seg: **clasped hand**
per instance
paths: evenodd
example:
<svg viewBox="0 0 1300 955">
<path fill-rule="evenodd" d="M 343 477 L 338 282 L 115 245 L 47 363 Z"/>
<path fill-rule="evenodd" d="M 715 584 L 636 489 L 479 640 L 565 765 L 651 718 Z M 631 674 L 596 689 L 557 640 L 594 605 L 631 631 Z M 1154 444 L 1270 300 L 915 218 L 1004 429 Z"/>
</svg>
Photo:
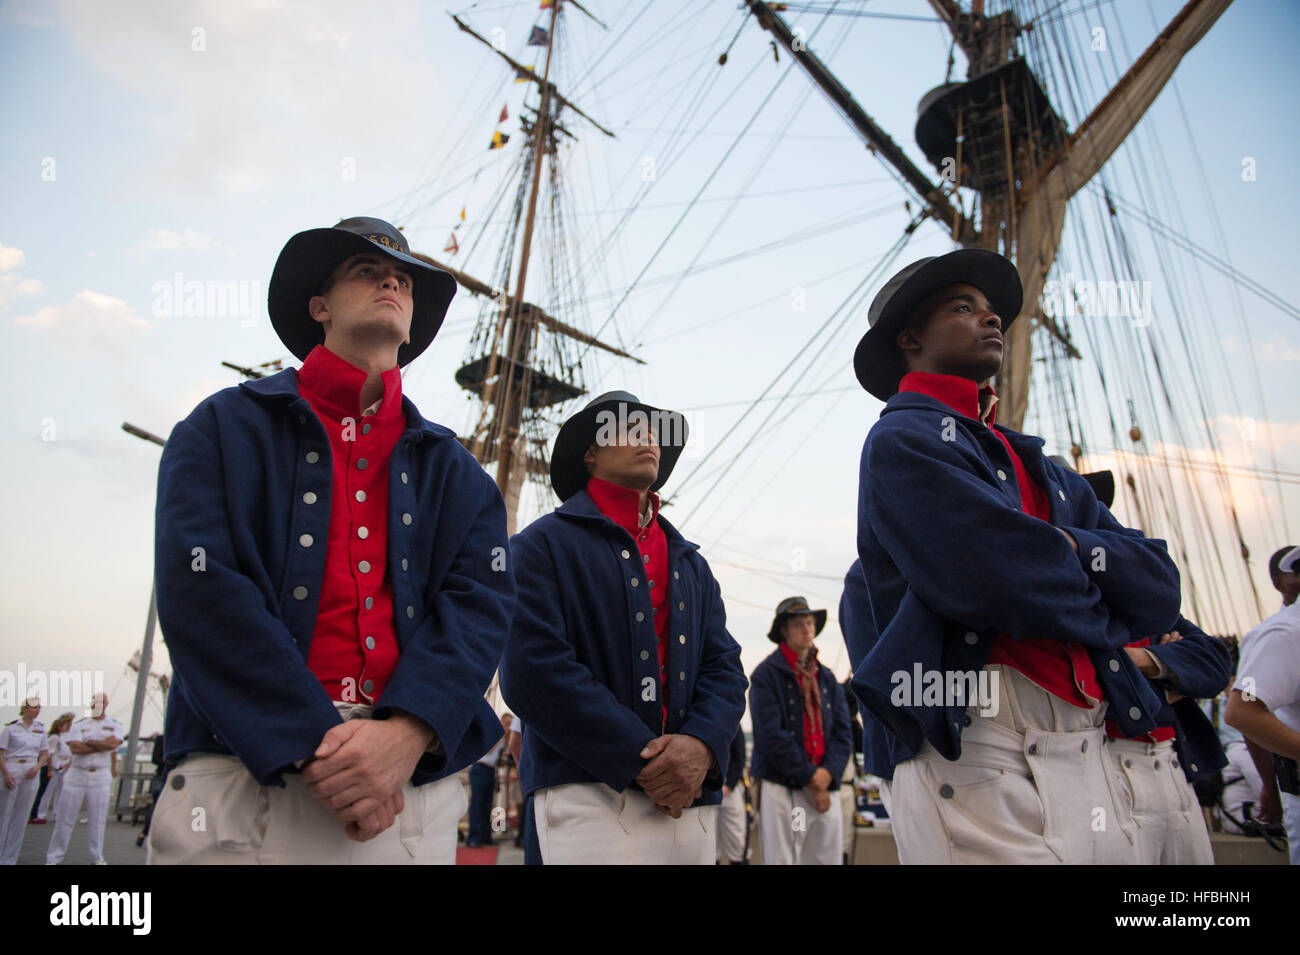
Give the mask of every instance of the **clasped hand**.
<svg viewBox="0 0 1300 955">
<path fill-rule="evenodd" d="M 421 721 L 406 714 L 397 713 L 387 720 L 353 719 L 332 727 L 325 735 L 303 772 L 309 793 L 344 822 L 347 837 L 359 842 L 367 841 L 389 828 L 404 808 L 401 788 L 410 778 L 419 759 L 433 737 L 433 731 Z"/>
<path fill-rule="evenodd" d="M 641 758 L 650 760 L 636 777 L 636 781 L 660 811 L 674 818 L 680 818 L 683 811 L 702 795 L 702 784 L 713 762 L 712 754 L 704 743 L 692 736 L 681 734 L 665 734 L 649 742 L 640 753 Z"/>
</svg>

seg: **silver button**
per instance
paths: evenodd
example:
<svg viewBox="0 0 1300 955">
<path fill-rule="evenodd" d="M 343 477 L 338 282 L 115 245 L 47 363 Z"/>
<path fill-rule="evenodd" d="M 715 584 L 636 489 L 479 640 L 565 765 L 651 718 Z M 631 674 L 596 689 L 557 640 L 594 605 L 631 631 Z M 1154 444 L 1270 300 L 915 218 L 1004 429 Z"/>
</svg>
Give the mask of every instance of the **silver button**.
<svg viewBox="0 0 1300 955">
<path fill-rule="evenodd" d="M 409 566 L 409 562 L 406 558 L 402 558 L 401 564 L 403 571 L 407 571 Z"/>
<path fill-rule="evenodd" d="M 678 714 L 679 718 L 683 718 L 684 719 L 686 715 L 686 711 L 683 709 L 679 709 Z"/>
<path fill-rule="evenodd" d="M 680 576 L 678 571 L 674 571 L 673 574 L 674 580 L 679 579 L 679 575 Z"/>
<path fill-rule="evenodd" d="M 1006 481 L 1006 472 L 1002 469 L 998 469 L 996 473 L 999 480 Z"/>
<path fill-rule="evenodd" d="M 362 685 L 362 689 L 364 693 L 368 695 L 373 692 L 374 685 L 372 680 L 366 679 Z"/>
<path fill-rule="evenodd" d="M 639 655 L 641 660 L 645 661 L 649 659 L 649 654 L 647 650 L 642 650 Z"/>
<path fill-rule="evenodd" d="M 631 579 L 631 587 L 639 587 L 639 578 L 635 577 Z"/>
<path fill-rule="evenodd" d="M 311 547 L 314 541 L 312 535 L 308 534 L 301 534 L 299 540 L 299 542 L 302 547 L 307 548 Z"/>
<path fill-rule="evenodd" d="M 367 636 L 365 639 L 365 645 L 368 650 L 374 650 L 376 645 L 375 639 L 371 636 Z"/>
<path fill-rule="evenodd" d="M 402 523 L 407 526 L 411 525 L 412 521 L 412 515 L 409 513 L 403 513 L 402 518 Z"/>
<path fill-rule="evenodd" d="M 952 786 L 945 783 L 939 789 L 939 795 L 945 799 L 951 799 L 954 794 L 954 790 Z"/>
<path fill-rule="evenodd" d="M 400 475 L 401 481 L 404 485 L 408 483 L 408 476 L 407 472 L 403 471 Z"/>
<path fill-rule="evenodd" d="M 642 622 L 644 619 L 644 613 L 639 611 L 635 614 L 635 618 L 637 622 Z"/>
<path fill-rule="evenodd" d="M 368 463 L 367 459 L 363 457 L 357 460 L 356 465 L 358 470 L 364 470 L 368 467 Z"/>
<path fill-rule="evenodd" d="M 409 619 L 414 618 L 414 607 L 409 605 L 408 605 L 406 609 L 406 613 Z"/>
<path fill-rule="evenodd" d="M 315 492 L 309 491 L 303 494 L 303 502 L 309 505 L 316 503 L 318 498 Z"/>
<path fill-rule="evenodd" d="M 308 595 L 308 589 L 304 586 L 298 586 L 293 589 L 292 594 L 296 600 L 304 600 Z"/>
<path fill-rule="evenodd" d="M 364 603 L 364 609 L 368 610 L 372 609 L 373 605 L 373 597 L 366 597 Z"/>
<path fill-rule="evenodd" d="M 678 640 L 679 638 L 679 644 L 685 645 L 686 641 L 686 637 L 684 634 L 680 634 Z"/>
<path fill-rule="evenodd" d="M 649 560 L 649 555 L 643 555 L 643 562 L 648 564 Z"/>
<path fill-rule="evenodd" d="M 678 606 L 679 611 L 684 610 L 685 606 L 684 602 L 679 601 Z"/>
<path fill-rule="evenodd" d="M 359 571 L 362 573 L 367 573 L 370 571 L 371 567 L 370 563 L 365 560 L 359 561 L 357 566 Z"/>
<path fill-rule="evenodd" d="M 306 462 L 310 464 L 314 464 L 318 462 L 320 457 L 319 453 L 315 451 L 310 451 L 305 455 Z"/>
<path fill-rule="evenodd" d="M 1190 768 L 1193 773 L 1197 772 L 1198 770 L 1197 764 L 1193 763 L 1191 765 L 1190 763 Z"/>
<path fill-rule="evenodd" d="M 369 534 L 368 528 L 364 526 L 360 526 L 357 530 L 357 534 L 358 538 L 363 539 L 368 538 Z"/>
<path fill-rule="evenodd" d="M 1062 489 L 1058 489 L 1058 496 L 1060 500 L 1065 501 L 1066 499 L 1065 493 Z"/>
<path fill-rule="evenodd" d="M 621 550 L 621 555 L 623 559 L 630 559 L 630 552 L 626 549 Z"/>
<path fill-rule="evenodd" d="M 1130 708 L 1128 715 L 1129 715 L 1131 719 L 1136 720 L 1140 719 L 1142 715 L 1142 711 L 1137 707 L 1135 706 Z"/>
<path fill-rule="evenodd" d="M 365 490 L 359 490 L 355 492 L 355 497 L 358 502 L 365 502 L 367 496 Z"/>
<path fill-rule="evenodd" d="M 362 431 L 363 435 L 365 434 L 369 434 L 372 426 L 369 422 L 362 425 Z"/>
<path fill-rule="evenodd" d="M 974 632 L 968 631 L 964 636 L 964 641 L 969 645 L 975 645 L 978 641 L 978 636 Z"/>
<path fill-rule="evenodd" d="M 1109 669 L 1113 672 L 1118 672 L 1120 669 L 1120 665 L 1117 659 L 1112 659 L 1108 663 Z"/>
<path fill-rule="evenodd" d="M 679 671 L 679 679 L 680 681 L 684 681 L 686 679 L 686 675 L 684 671 Z"/>
</svg>

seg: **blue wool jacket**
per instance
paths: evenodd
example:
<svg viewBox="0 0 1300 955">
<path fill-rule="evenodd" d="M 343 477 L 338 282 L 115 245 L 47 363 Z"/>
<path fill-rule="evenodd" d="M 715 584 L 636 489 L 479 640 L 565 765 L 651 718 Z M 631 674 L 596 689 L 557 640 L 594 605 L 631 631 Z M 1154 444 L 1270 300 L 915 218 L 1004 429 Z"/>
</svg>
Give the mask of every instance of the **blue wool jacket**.
<svg viewBox="0 0 1300 955">
<path fill-rule="evenodd" d="M 1198 699 L 1213 699 L 1230 684 L 1232 672 L 1231 656 L 1223 641 L 1206 634 L 1192 622 L 1180 616 L 1173 629 L 1183 635 L 1182 640 L 1164 644 L 1157 643 L 1161 635 L 1152 636 L 1152 646 L 1146 647 L 1171 671 L 1166 678 L 1153 681 L 1163 704 L 1156 718 L 1159 725 L 1172 725 L 1176 733 L 1174 744 L 1186 777 L 1191 781 L 1206 777 L 1227 765 L 1227 758 L 1213 723 L 1197 704 Z M 1171 704 L 1166 701 L 1165 691 L 1179 693 L 1183 698 Z"/>
<path fill-rule="evenodd" d="M 503 697 L 526 722 L 520 770 L 525 793 L 560 784 L 601 782 L 620 792 L 631 785 L 647 761 L 638 755 L 647 743 L 664 733 L 692 735 L 706 744 L 717 762 L 696 805 L 718 804 L 732 741 L 744 711 L 746 679 L 740 664 L 740 648 L 727 630 L 720 589 L 703 557 L 660 513 L 658 520 L 667 538 L 669 615 L 666 688 L 661 687 L 650 591 L 635 542 L 623 528 L 602 513 L 584 489 L 513 537 L 511 552 L 520 596 L 499 672 Z M 661 729 L 663 692 L 667 693 L 668 725 Z"/>
<path fill-rule="evenodd" d="M 987 661 L 996 633 L 1071 641 L 1086 647 L 1114 717 L 1128 737 L 1153 729 L 1162 701 L 1122 649 L 1143 635 L 1168 633 L 1179 616 L 1179 575 L 1163 543 L 1119 524 L 1081 476 L 1046 459 L 1042 439 L 997 426 L 1051 502 L 1049 523 L 1022 512 L 1014 467 L 1000 440 L 982 424 L 928 395 L 903 391 L 892 396 L 865 440 L 861 461 L 857 545 L 866 581 L 871 624 L 860 639 L 867 653 L 855 672 L 853 687 L 864 707 L 884 726 L 879 734 L 868 733 L 868 768 L 889 779 L 896 763 L 912 757 L 926 739 L 947 759 L 959 758 L 964 706 L 892 705 L 893 674 L 920 664 L 925 671 L 979 671 Z M 1057 528 L 1067 530 L 1079 544 L 1077 555 Z"/>
<path fill-rule="evenodd" d="M 306 665 L 324 573 L 331 501 L 331 445 L 319 419 L 299 392 L 293 369 L 216 393 L 175 427 L 164 449 L 159 471 L 155 555 L 158 616 L 176 674 L 167 705 L 165 750 L 168 763 L 194 751 L 236 755 L 260 784 L 283 784 L 282 771 L 310 755 L 340 717 L 321 683 Z M 456 772 L 486 752 L 502 732 L 492 707 L 483 699 L 503 647 L 514 604 L 503 503 L 494 483 L 448 429 L 425 420 L 406 397 L 401 399 L 407 425 L 390 456 L 387 543 L 400 659 L 376 707 L 376 719 L 401 709 L 433 727 L 443 752 L 422 756 L 411 779 L 417 786 Z M 320 545 L 300 546 L 305 533 Z"/>
<path fill-rule="evenodd" d="M 818 768 L 825 768 L 831 775 L 830 790 L 838 789 L 852 749 L 852 731 L 845 692 L 828 667 L 819 666 L 818 683 L 822 703 L 825 750 L 820 767 L 813 764 L 805 749 L 803 699 L 796 675 L 778 647 L 758 665 L 751 676 L 750 708 L 754 737 L 750 777 L 772 781 L 791 788 L 801 788 L 807 785 Z"/>
</svg>

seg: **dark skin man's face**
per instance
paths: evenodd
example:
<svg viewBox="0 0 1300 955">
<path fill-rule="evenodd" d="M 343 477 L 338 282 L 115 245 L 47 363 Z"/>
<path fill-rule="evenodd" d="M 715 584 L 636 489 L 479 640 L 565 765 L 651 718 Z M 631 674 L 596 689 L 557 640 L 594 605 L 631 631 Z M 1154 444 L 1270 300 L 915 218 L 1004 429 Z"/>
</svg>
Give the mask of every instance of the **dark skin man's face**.
<svg viewBox="0 0 1300 955">
<path fill-rule="evenodd" d="M 973 286 L 962 283 L 939 289 L 924 300 L 917 310 L 924 320 L 898 334 L 896 341 L 908 370 L 957 376 L 981 383 L 992 377 L 1001 366 L 1004 346 L 1001 333 L 1002 317 L 998 316 L 982 292 Z"/>
</svg>

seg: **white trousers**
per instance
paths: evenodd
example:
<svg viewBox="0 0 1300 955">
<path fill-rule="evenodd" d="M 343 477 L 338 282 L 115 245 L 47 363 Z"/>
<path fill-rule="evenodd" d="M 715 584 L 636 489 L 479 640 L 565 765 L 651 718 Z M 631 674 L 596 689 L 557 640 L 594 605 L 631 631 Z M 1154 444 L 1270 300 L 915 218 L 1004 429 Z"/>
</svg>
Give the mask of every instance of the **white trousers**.
<svg viewBox="0 0 1300 955">
<path fill-rule="evenodd" d="M 1136 830 L 1113 765 L 1104 748 L 1103 704 L 1085 710 L 1058 699 L 1006 665 L 993 664 L 999 671 L 997 715 L 981 717 L 978 705 L 968 708 L 960 759 L 947 761 L 927 742 L 914 758 L 900 763 L 895 770 L 889 804 L 900 861 L 904 864 L 1133 864 L 1138 862 Z"/>
<path fill-rule="evenodd" d="M 9 774 L 18 785 L 13 791 L 0 784 L 0 865 L 12 865 L 16 864 L 26 830 L 26 825 L 39 785 L 39 773 L 32 779 L 25 778 L 32 768 L 38 766 L 38 758 L 6 759 L 5 764 Z"/>
<path fill-rule="evenodd" d="M 842 789 L 830 791 L 830 808 L 820 814 L 812 797 L 803 788 L 793 789 L 769 780 L 760 781 L 758 818 L 760 839 L 764 865 L 841 865 L 843 861 L 843 833 L 844 823 L 841 802 Z"/>
<path fill-rule="evenodd" d="M 108 767 L 93 770 L 73 766 L 67 770 L 62 788 L 55 805 L 56 820 L 46 856 L 47 865 L 62 862 L 84 801 L 88 819 L 88 848 L 90 865 L 103 862 L 103 839 L 108 809 L 112 775 Z"/>
<path fill-rule="evenodd" d="M 600 864 L 607 865 L 633 864 L 714 865 L 716 857 L 716 806 L 686 809 L 679 820 L 657 811 L 651 798 L 639 790 L 627 789 L 620 793 L 601 783 L 575 783 L 544 788 L 534 792 L 534 811 L 539 844 L 544 865 Z"/>
<path fill-rule="evenodd" d="M 48 822 L 53 819 L 52 813 L 56 806 L 56 801 L 61 791 L 64 778 L 66 774 L 66 768 L 64 771 L 51 773 L 44 793 L 41 798 L 37 811 L 37 817 Z"/>
<path fill-rule="evenodd" d="M 236 756 L 195 753 L 185 756 L 169 774 L 151 817 L 147 864 L 310 864 L 454 864 L 458 822 L 469 804 L 459 780 L 455 775 L 419 787 L 403 785 L 404 810 L 391 827 L 366 842 L 355 842 L 346 836 L 344 823 L 310 794 L 301 774 L 284 773 L 285 786 L 260 786 Z"/>
<path fill-rule="evenodd" d="M 738 863 L 744 861 L 745 853 L 746 819 L 743 784 L 739 784 L 736 788 L 731 790 L 718 807 L 717 822 L 717 860 L 729 863 Z"/>
<path fill-rule="evenodd" d="M 1281 792 L 1280 796 L 1283 808 L 1284 817 L 1283 821 L 1288 840 L 1291 865 L 1300 865 L 1300 797 Z"/>
<path fill-rule="evenodd" d="M 1193 788 L 1186 778 L 1171 740 L 1154 744 L 1114 738 L 1106 746 L 1115 766 L 1137 828 L 1140 861 L 1145 864 L 1213 865 L 1214 858 L 1207 828 Z"/>
</svg>

